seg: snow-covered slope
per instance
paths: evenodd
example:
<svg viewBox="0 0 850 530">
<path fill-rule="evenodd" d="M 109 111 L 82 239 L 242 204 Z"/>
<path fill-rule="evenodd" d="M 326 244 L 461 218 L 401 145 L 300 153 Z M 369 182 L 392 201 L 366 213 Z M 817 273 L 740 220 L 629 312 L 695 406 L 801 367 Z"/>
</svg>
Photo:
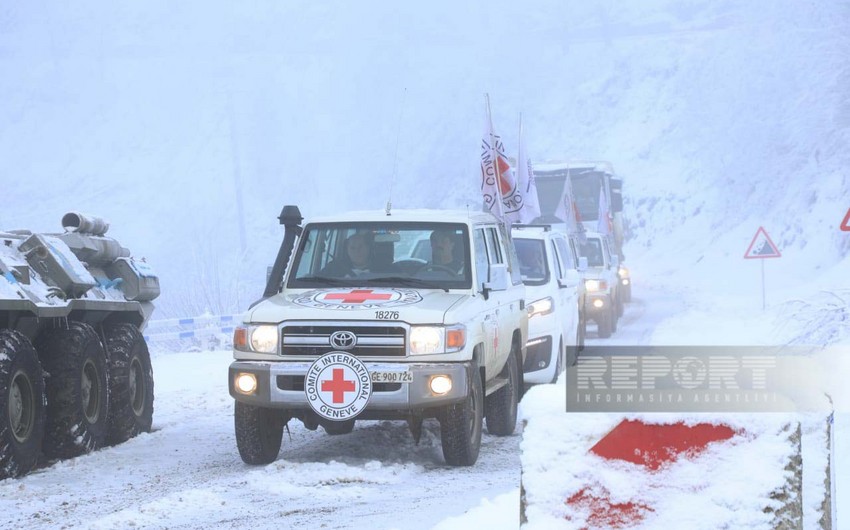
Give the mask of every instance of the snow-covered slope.
<svg viewBox="0 0 850 530">
<path fill-rule="evenodd" d="M 257 297 L 282 233 L 276 219 L 282 205 L 296 202 L 307 216 L 339 209 L 385 206 L 391 186 L 393 206 L 477 206 L 478 143 L 484 120 L 483 93 L 491 93 L 495 126 L 513 147 L 521 111 L 533 159 L 595 158 L 611 160 L 625 178 L 631 236 L 627 253 L 649 273 L 687 269 L 689 277 L 740 290 L 759 276 L 739 259 L 759 224 L 764 225 L 785 255 L 768 270 L 779 281 L 824 272 L 847 258 L 850 240 L 835 229 L 846 211 L 850 107 L 842 89 L 850 83 L 850 5 L 845 1 L 819 3 L 645 0 L 638 2 L 494 1 L 403 3 L 375 0 L 360 2 L 150 2 L 130 6 L 92 0 L 70 4 L 6 3 L 0 10 L 0 227 L 56 230 L 63 212 L 74 209 L 104 216 L 112 222 L 112 234 L 155 266 L 163 281 L 160 317 L 206 309 L 235 312 Z"/>
</svg>

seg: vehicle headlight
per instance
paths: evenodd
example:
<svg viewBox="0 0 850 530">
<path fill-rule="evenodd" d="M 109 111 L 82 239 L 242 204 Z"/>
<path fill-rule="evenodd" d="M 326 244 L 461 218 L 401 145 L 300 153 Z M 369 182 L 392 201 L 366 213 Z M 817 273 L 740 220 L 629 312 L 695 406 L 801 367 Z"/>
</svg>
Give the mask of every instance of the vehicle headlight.
<svg viewBox="0 0 850 530">
<path fill-rule="evenodd" d="M 554 305 L 554 301 L 552 297 L 547 297 L 534 301 L 527 305 L 528 317 L 529 319 L 535 316 L 540 316 L 549 314 L 553 312 Z"/>
<path fill-rule="evenodd" d="M 234 349 L 241 351 L 265 353 L 276 353 L 278 349 L 278 328 L 274 325 L 246 325 L 236 327 L 234 331 Z"/>
<path fill-rule="evenodd" d="M 625 267 L 624 266 L 620 266 L 618 270 L 618 274 L 619 278 L 624 279 L 628 279 L 630 276 L 629 270 Z"/>
<path fill-rule="evenodd" d="M 449 353 L 459 351 L 465 346 L 466 332 L 465 326 L 461 325 L 455 326 L 412 326 L 410 333 L 410 353 L 414 355 L 444 353 Z"/>
<path fill-rule="evenodd" d="M 606 282 L 601 280 L 591 279 L 586 279 L 585 282 L 585 287 L 588 292 L 595 292 L 606 291 L 608 287 Z"/>
</svg>

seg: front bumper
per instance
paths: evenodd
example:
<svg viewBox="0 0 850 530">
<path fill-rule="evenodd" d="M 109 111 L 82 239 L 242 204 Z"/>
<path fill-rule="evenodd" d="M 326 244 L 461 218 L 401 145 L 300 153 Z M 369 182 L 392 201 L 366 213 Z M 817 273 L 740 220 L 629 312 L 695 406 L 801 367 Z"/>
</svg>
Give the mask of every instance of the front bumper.
<svg viewBox="0 0 850 530">
<path fill-rule="evenodd" d="M 363 361 L 369 371 L 400 371 L 409 370 L 413 377 L 412 383 L 373 383 L 373 393 L 364 411 L 388 411 L 409 412 L 423 410 L 464 401 L 469 391 L 468 384 L 472 367 L 471 362 L 443 363 L 392 363 Z M 228 386 L 231 396 L 238 401 L 257 406 L 294 410 L 311 410 L 304 388 L 304 378 L 312 362 L 287 362 L 235 361 L 230 365 Z M 237 392 L 234 387 L 234 381 L 237 373 L 251 373 L 257 378 L 257 389 L 251 396 Z M 430 377 L 435 375 L 449 375 L 452 379 L 452 389 L 445 395 L 433 395 L 428 386 Z"/>
</svg>

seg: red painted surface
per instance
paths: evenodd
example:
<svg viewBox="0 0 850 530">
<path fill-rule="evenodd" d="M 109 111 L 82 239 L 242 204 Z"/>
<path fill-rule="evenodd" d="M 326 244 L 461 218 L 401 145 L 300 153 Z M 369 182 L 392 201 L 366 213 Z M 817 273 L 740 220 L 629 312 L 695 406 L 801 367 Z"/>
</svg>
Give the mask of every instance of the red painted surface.
<svg viewBox="0 0 850 530">
<path fill-rule="evenodd" d="M 611 502 L 608 492 L 603 488 L 601 492 L 591 492 L 584 488 L 567 499 L 566 503 L 576 510 L 579 514 L 586 515 L 585 521 L 587 525 L 584 529 L 593 528 L 606 528 L 615 529 L 631 527 L 642 522 L 648 512 L 655 511 L 645 504 L 637 502 L 617 503 Z M 573 516 L 566 516 L 567 520 L 574 520 Z"/>
<path fill-rule="evenodd" d="M 843 231 L 850 231 L 850 209 L 849 209 L 842 222 L 840 226 L 840 230 Z"/>
<path fill-rule="evenodd" d="M 681 422 L 673 424 L 646 424 L 640 421 L 624 420 L 589 450 L 603 458 L 623 460 L 644 466 L 653 472 L 666 464 L 674 461 L 683 455 L 692 457 L 705 450 L 709 443 L 731 439 L 735 435 L 735 431 L 724 425 L 700 424 L 688 426 Z"/>
</svg>

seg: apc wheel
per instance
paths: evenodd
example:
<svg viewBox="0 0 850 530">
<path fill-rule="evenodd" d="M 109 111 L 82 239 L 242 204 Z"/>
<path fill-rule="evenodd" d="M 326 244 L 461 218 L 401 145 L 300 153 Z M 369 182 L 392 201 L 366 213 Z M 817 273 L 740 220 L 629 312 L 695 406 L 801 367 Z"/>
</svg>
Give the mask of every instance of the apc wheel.
<svg viewBox="0 0 850 530">
<path fill-rule="evenodd" d="M 472 466 L 476 461 L 479 454 L 483 422 L 483 411 L 484 399 L 481 378 L 477 366 L 473 366 L 470 374 L 469 385 L 469 394 L 463 402 L 447 406 L 440 421 L 441 427 L 441 441 L 443 453 L 446 463 L 452 466 Z"/>
<path fill-rule="evenodd" d="M 149 352 L 143 336 L 133 324 L 123 323 L 105 328 L 106 349 L 109 355 L 109 387 L 110 395 L 107 443 L 111 445 L 119 444 L 143 432 L 150 432 L 152 424 L 154 393 L 154 382 Z"/>
<path fill-rule="evenodd" d="M 90 452 L 104 445 L 108 429 L 108 365 L 104 349 L 98 335 L 90 325 L 81 322 L 67 321 L 67 328 L 55 328 L 44 331 L 37 341 L 36 347 L 45 371 L 50 376 L 46 378 L 47 412 L 44 452 L 49 458 L 69 458 Z"/>
<path fill-rule="evenodd" d="M 516 425 L 517 413 L 517 406 L 521 385 L 517 360 L 517 347 L 514 346 L 499 377 L 507 378 L 508 383 L 485 399 L 486 420 L 489 433 L 499 436 L 507 436 L 513 434 Z M 560 365 L 561 352 L 559 348 L 557 363 Z"/>
<path fill-rule="evenodd" d="M 243 461 L 251 465 L 263 465 L 271 463 L 277 458 L 281 446 L 283 427 L 285 423 L 283 411 L 275 409 L 254 406 L 236 401 L 235 406 L 235 432 L 238 450 Z"/>
<path fill-rule="evenodd" d="M 355 420 L 345 420 L 347 421 L 335 422 L 328 422 L 322 425 L 327 434 L 332 435 L 341 435 L 348 434 L 352 432 L 355 425 Z"/>
<path fill-rule="evenodd" d="M 45 394 L 43 373 L 34 348 L 27 337 L 17 331 L 0 330 L 0 415 L 0 480 L 11 477 L 15 477 L 28 473 L 37 463 L 41 450 L 45 424 Z"/>
</svg>

